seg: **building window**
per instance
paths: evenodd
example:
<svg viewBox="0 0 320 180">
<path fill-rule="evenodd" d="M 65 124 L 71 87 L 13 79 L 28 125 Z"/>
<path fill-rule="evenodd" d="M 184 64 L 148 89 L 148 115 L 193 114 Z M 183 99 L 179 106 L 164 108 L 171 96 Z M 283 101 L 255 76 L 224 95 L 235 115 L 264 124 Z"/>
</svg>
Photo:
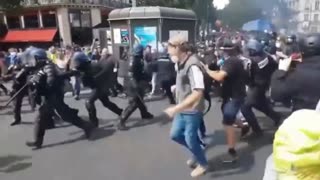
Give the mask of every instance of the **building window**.
<svg viewBox="0 0 320 180">
<path fill-rule="evenodd" d="M 9 29 L 17 29 L 21 28 L 20 21 L 20 17 L 18 16 L 7 16 L 7 24 Z"/>
<path fill-rule="evenodd" d="M 53 14 L 47 13 L 49 14 L 42 14 L 43 24 L 44 27 L 57 27 L 56 16 L 56 14 L 52 13 Z"/>
<path fill-rule="evenodd" d="M 319 10 L 320 1 L 318 0 L 315 2 L 315 10 Z"/>
<path fill-rule="evenodd" d="M 38 16 L 36 15 L 27 15 L 29 16 L 24 16 L 25 28 L 39 28 L 39 23 Z"/>
<path fill-rule="evenodd" d="M 319 14 L 314 14 L 314 21 L 318 22 L 319 20 Z"/>
<path fill-rule="evenodd" d="M 91 27 L 91 11 L 82 11 L 80 12 L 81 14 L 81 27 Z"/>
<path fill-rule="evenodd" d="M 305 10 L 311 10 L 310 7 L 310 1 L 308 0 L 305 2 Z"/>
<path fill-rule="evenodd" d="M 312 28 L 311 26 L 311 32 L 317 32 L 317 27 L 313 26 Z"/>
<path fill-rule="evenodd" d="M 89 10 L 70 10 L 69 15 L 70 23 L 72 27 L 91 27 L 91 11 Z"/>
<path fill-rule="evenodd" d="M 308 14 L 304 14 L 304 21 L 308 21 L 309 19 L 309 15 Z"/>
<path fill-rule="evenodd" d="M 69 17 L 71 26 L 74 27 L 79 27 L 81 26 L 80 21 L 80 15 L 79 13 L 71 12 L 70 14 L 69 12 Z"/>
</svg>

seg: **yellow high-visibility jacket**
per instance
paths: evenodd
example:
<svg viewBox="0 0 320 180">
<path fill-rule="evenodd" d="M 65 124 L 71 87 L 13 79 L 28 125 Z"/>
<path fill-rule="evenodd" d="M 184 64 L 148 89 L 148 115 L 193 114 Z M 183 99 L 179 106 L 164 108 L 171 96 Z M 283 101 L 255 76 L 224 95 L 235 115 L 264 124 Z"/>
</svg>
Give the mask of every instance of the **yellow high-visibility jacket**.
<svg viewBox="0 0 320 180">
<path fill-rule="evenodd" d="M 320 112 L 312 110 L 300 110 L 295 112 L 289 117 L 285 120 L 276 133 L 273 145 L 273 157 L 275 165 L 275 168 L 278 173 L 278 180 L 320 180 Z"/>
<path fill-rule="evenodd" d="M 48 58 L 51 60 L 52 60 L 53 63 L 56 64 L 56 60 L 57 58 L 56 54 L 53 54 L 49 52 L 48 54 Z"/>
</svg>

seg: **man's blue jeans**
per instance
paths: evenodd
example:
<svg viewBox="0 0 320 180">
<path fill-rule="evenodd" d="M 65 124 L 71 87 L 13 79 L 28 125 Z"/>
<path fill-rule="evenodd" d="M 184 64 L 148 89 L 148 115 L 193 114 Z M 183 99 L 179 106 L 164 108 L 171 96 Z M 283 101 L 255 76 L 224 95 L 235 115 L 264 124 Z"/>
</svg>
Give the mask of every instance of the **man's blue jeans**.
<svg viewBox="0 0 320 180">
<path fill-rule="evenodd" d="M 202 166 L 207 166 L 208 164 L 207 159 L 206 159 L 204 150 L 201 148 L 200 143 L 199 137 L 198 135 L 200 124 L 203 118 L 203 113 L 201 112 L 184 112 L 176 115 L 173 122 L 170 135 L 171 139 L 189 149 L 193 155 L 195 160 Z"/>
</svg>

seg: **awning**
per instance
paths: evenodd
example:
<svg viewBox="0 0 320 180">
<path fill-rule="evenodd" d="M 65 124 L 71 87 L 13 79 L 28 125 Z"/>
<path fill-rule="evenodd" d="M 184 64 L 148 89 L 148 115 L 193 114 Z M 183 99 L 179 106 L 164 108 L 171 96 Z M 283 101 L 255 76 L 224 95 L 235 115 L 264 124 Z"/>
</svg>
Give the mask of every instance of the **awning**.
<svg viewBox="0 0 320 180">
<path fill-rule="evenodd" d="M 105 28 L 109 28 L 110 26 L 109 22 L 106 20 L 102 20 L 102 22 L 98 24 L 93 27 L 94 29 Z"/>
<path fill-rule="evenodd" d="M 17 42 L 52 42 L 56 33 L 57 33 L 57 29 L 34 29 L 32 30 L 9 30 L 7 34 L 5 35 L 3 39 L 0 39 L 0 42 L 14 43 Z"/>
</svg>

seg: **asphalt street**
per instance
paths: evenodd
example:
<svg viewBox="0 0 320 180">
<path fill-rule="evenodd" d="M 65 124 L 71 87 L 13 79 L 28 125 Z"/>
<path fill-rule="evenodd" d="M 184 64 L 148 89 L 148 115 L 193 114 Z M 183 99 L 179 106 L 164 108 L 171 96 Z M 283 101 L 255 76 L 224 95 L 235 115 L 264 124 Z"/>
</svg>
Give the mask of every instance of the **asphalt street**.
<svg viewBox="0 0 320 180">
<path fill-rule="evenodd" d="M 117 120 L 117 116 L 102 106 L 100 102 L 96 102 L 101 127 L 94 132 L 92 140 L 88 141 L 83 138 L 83 132 L 75 127 L 65 123 L 59 124 L 58 128 L 47 131 L 43 150 L 33 151 L 25 145 L 25 141 L 32 139 L 32 131 L 35 114 L 31 110 L 26 100 L 23 107 L 23 124 L 19 126 L 9 127 L 12 117 L 11 109 L 0 110 L 0 180 L 7 180 L 186 180 L 191 179 L 190 174 L 191 170 L 184 164 L 190 155 L 186 150 L 169 139 L 169 132 L 171 123 L 159 118 L 152 120 L 141 120 L 139 112 L 135 112 L 128 122 L 130 130 L 122 132 L 116 131 L 113 125 Z M 272 150 L 273 129 L 271 120 L 258 113 L 259 120 L 266 132 L 265 136 L 259 139 L 242 140 L 238 145 L 240 160 L 234 164 L 222 164 L 221 159 L 226 152 L 226 146 L 225 137 L 221 121 L 220 104 L 217 100 L 213 100 L 213 105 L 209 114 L 205 117 L 208 130 L 208 136 L 206 140 L 209 144 L 207 154 L 212 170 L 199 180 L 261 180 L 264 172 L 265 161 Z M 169 105 L 167 100 L 161 100 L 146 103 L 150 111 L 157 116 Z M 88 119 L 84 104 L 84 99 L 76 101 L 69 97 L 65 100 L 70 106 L 79 109 L 79 113 L 84 119 Z M 126 106 L 126 100 L 117 98 L 112 100 L 122 107 Z M 0 104 L 3 104 L 8 97 L 0 97 Z"/>
</svg>

